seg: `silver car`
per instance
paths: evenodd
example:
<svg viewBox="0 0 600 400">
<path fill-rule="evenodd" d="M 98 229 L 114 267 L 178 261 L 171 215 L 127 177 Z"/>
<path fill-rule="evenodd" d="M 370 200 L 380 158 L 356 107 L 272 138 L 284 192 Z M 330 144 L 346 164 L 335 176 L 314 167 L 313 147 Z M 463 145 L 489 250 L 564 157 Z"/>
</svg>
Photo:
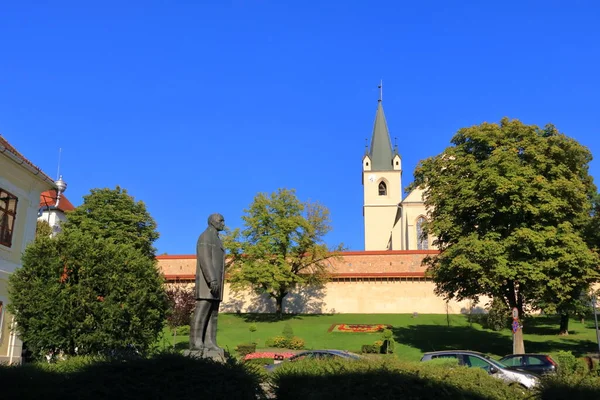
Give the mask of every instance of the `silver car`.
<svg viewBox="0 0 600 400">
<path fill-rule="evenodd" d="M 503 380 L 508 383 L 516 383 L 528 389 L 532 388 L 539 384 L 539 378 L 532 374 L 520 371 L 512 370 L 500 362 L 493 359 L 487 355 L 479 352 L 464 350 L 448 350 L 444 351 L 438 351 L 425 353 L 420 361 L 429 361 L 435 359 L 456 359 L 458 364 L 464 366 L 481 368 L 488 372 L 493 377 Z"/>
</svg>

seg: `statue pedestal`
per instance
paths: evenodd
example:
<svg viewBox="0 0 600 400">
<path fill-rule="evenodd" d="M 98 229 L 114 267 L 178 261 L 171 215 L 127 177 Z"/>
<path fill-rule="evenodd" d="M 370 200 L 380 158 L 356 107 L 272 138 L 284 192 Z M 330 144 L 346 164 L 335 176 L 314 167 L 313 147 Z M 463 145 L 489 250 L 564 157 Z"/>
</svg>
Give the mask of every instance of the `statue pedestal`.
<svg viewBox="0 0 600 400">
<path fill-rule="evenodd" d="M 183 355 L 194 358 L 206 358 L 225 363 L 224 349 L 214 349 L 192 350 L 187 350 L 183 351 Z"/>
</svg>

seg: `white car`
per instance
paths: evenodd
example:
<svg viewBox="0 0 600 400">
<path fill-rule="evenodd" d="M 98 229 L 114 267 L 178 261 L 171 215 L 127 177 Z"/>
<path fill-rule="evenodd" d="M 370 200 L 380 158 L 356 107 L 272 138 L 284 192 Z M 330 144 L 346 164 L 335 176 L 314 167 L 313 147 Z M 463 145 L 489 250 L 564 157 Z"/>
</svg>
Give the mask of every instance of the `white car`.
<svg viewBox="0 0 600 400">
<path fill-rule="evenodd" d="M 495 378 L 501 379 L 508 383 L 516 383 L 528 389 L 534 388 L 539 382 L 539 378 L 532 374 L 525 372 L 508 369 L 505 365 L 500 362 L 493 359 L 487 355 L 479 352 L 463 350 L 448 350 L 444 351 L 438 351 L 425 353 L 420 361 L 429 361 L 435 359 L 456 359 L 459 365 L 482 368 Z"/>
</svg>

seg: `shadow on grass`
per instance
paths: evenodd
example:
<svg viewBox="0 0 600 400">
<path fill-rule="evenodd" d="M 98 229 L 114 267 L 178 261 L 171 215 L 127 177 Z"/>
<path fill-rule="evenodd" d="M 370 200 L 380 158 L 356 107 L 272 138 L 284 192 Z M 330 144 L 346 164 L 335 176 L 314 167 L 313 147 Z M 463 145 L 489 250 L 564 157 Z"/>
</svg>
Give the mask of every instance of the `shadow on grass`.
<svg viewBox="0 0 600 400">
<path fill-rule="evenodd" d="M 274 313 L 259 314 L 251 313 L 236 313 L 231 315 L 238 317 L 242 319 L 246 322 L 267 322 L 265 323 L 273 322 L 277 322 L 290 320 L 295 319 L 301 319 L 301 316 L 298 314 L 286 314 L 278 315 Z"/>
<path fill-rule="evenodd" d="M 423 352 L 446 350 L 472 350 L 495 354 L 506 354 L 510 352 L 512 348 L 512 343 L 511 339 L 497 332 L 480 330 L 466 326 L 415 325 L 405 327 L 400 327 L 392 328 L 396 342 L 420 349 Z"/>
<path fill-rule="evenodd" d="M 446 350 L 471 350 L 499 356 L 503 356 L 512 353 L 512 337 L 491 330 L 480 330 L 466 326 L 414 325 L 406 327 L 397 327 L 392 329 L 396 342 L 417 348 L 423 352 Z M 571 339 L 554 334 L 548 335 L 557 340 L 535 341 L 528 341 L 525 336 L 525 351 L 531 353 L 542 353 L 546 354 L 558 351 L 570 351 L 576 356 L 581 356 L 587 353 L 597 351 L 597 344 L 591 340 Z M 525 334 L 530 333 L 532 328 L 528 326 Z"/>
</svg>

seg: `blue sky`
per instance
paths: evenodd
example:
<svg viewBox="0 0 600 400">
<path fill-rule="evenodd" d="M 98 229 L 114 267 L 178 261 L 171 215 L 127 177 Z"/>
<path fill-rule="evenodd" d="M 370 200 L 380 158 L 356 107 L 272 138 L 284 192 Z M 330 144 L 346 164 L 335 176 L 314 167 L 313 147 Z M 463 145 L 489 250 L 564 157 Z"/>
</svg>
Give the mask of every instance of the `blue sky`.
<svg viewBox="0 0 600 400">
<path fill-rule="evenodd" d="M 91 188 L 123 186 L 138 200 L 143 200 L 158 224 L 161 237 L 157 242 L 158 253 L 191 254 L 210 213 L 221 212 L 230 228 L 240 227 L 242 214 L 257 193 L 293 187 L 301 200 L 319 201 L 330 209 L 334 229 L 326 239 L 332 245 L 342 242 L 351 250 L 363 250 L 361 163 L 366 138 L 370 138 L 381 78 L 384 84 L 383 103 L 392 137 L 397 137 L 403 161 L 403 187 L 410 183 L 418 160 L 441 153 L 459 128 L 509 117 L 540 126 L 550 122 L 600 156 L 600 101 L 600 5 L 592 1 L 463 1 L 294 1 L 257 0 L 213 1 L 144 1 L 84 2 L 4 2 L 0 9 L 0 134 L 52 177 L 57 172 L 58 148 L 62 148 L 61 172 L 68 184 L 66 195 L 77 206 Z M 591 173 L 598 181 L 600 161 L 591 162 Z"/>
</svg>

